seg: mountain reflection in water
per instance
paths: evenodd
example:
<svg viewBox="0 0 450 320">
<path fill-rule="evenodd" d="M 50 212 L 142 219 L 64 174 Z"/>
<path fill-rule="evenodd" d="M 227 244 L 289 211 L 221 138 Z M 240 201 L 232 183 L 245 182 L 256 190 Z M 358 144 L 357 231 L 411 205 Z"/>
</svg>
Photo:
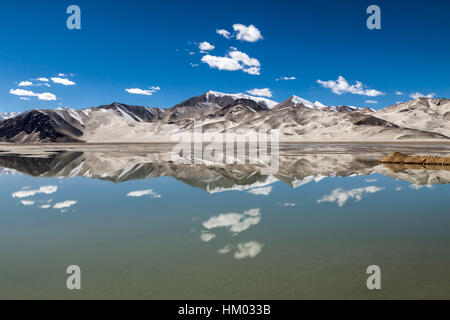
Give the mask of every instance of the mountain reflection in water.
<svg viewBox="0 0 450 320">
<path fill-rule="evenodd" d="M 20 153 L 8 151 L 0 153 L 0 166 L 5 168 L 36 177 L 85 177 L 110 181 L 117 183 L 132 180 L 148 179 L 165 176 L 172 177 L 190 186 L 203 189 L 210 193 L 226 190 L 245 190 L 256 186 L 269 184 L 279 180 L 295 188 L 308 182 L 320 180 L 327 177 L 346 177 L 356 175 L 367 175 L 378 173 L 395 179 L 407 181 L 419 185 L 441 184 L 450 183 L 450 168 L 443 166 L 431 166 L 380 164 L 378 159 L 392 150 L 415 151 L 414 147 L 375 147 L 369 150 L 363 146 L 296 146 L 288 145 L 280 149 L 279 162 L 279 170 L 272 175 L 261 175 L 262 165 L 244 164 L 226 164 L 206 162 L 199 164 L 185 164 L 172 161 L 171 146 L 161 146 L 147 150 L 122 150 L 116 151 L 98 150 L 84 150 L 68 151 L 50 150 L 43 152 Z M 436 154 L 449 154 L 445 148 L 441 152 L 431 149 L 427 151 Z"/>
</svg>

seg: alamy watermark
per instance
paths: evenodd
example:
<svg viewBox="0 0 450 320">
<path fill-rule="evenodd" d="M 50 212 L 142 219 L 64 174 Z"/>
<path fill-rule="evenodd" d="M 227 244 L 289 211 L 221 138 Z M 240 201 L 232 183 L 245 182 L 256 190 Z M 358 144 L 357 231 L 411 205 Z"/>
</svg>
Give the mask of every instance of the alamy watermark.
<svg viewBox="0 0 450 320">
<path fill-rule="evenodd" d="M 67 279 L 66 281 L 66 285 L 69 290 L 81 290 L 81 270 L 79 266 L 75 265 L 71 265 L 67 267 L 66 272 L 66 273 L 70 275 Z"/>
<path fill-rule="evenodd" d="M 253 130 L 249 129 L 241 130 L 228 130 L 222 131 L 214 129 L 206 129 L 204 132 L 204 125 L 200 123 L 194 123 L 192 129 L 184 132 L 174 134 L 171 140 L 179 142 L 172 150 L 171 158 L 174 163 L 183 164 L 247 164 L 260 166 L 261 175 L 268 175 L 275 174 L 279 169 L 279 130 L 271 129 L 265 129 Z"/>
<path fill-rule="evenodd" d="M 381 29 L 381 10 L 379 6 L 375 5 L 371 5 L 367 8 L 366 13 L 368 14 L 372 14 L 367 18 L 366 25 L 369 30 L 377 29 Z"/>
<path fill-rule="evenodd" d="M 379 266 L 377 265 L 371 265 L 367 267 L 366 273 L 370 275 L 366 281 L 366 285 L 369 290 L 373 290 L 375 289 L 380 290 L 381 288 L 381 270 Z"/>
<path fill-rule="evenodd" d="M 71 5 L 67 7 L 66 13 L 71 15 L 67 18 L 66 23 L 66 25 L 69 30 L 73 30 L 75 29 L 80 30 L 81 28 L 81 10 L 79 6 L 77 5 Z"/>
</svg>

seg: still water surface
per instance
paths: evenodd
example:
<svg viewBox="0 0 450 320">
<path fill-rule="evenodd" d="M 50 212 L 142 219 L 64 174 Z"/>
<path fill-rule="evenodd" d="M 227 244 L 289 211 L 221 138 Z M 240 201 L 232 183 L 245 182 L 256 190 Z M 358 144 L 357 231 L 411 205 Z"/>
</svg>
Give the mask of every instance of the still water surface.
<svg viewBox="0 0 450 320">
<path fill-rule="evenodd" d="M 162 299 L 277 299 L 358 298 L 369 299 L 392 298 L 450 298 L 450 171 L 416 167 L 389 167 L 376 163 L 379 153 L 315 152 L 295 152 L 289 150 L 284 152 L 280 162 L 280 172 L 272 176 L 262 176 L 251 166 L 174 165 L 160 153 L 57 152 L 46 154 L 4 154 L 0 156 L 0 298 L 38 298 L 77 299 L 81 298 Z M 82 269 L 82 291 L 69 291 L 66 287 L 66 267 L 77 264 Z M 377 264 L 382 270 L 382 290 L 369 291 L 366 286 L 366 267 Z"/>
</svg>

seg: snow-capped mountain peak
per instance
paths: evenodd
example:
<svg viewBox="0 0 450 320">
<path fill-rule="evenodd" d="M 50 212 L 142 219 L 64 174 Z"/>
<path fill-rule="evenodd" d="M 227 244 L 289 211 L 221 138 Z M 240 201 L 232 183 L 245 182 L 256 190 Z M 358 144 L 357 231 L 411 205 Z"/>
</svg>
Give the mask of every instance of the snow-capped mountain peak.
<svg viewBox="0 0 450 320">
<path fill-rule="evenodd" d="M 303 104 L 305 107 L 313 109 L 322 109 L 328 107 L 318 101 L 315 101 L 314 103 L 310 101 L 294 95 L 294 96 L 291 97 L 291 101 L 295 104 Z"/>
<path fill-rule="evenodd" d="M 219 97 L 228 96 L 234 99 L 234 100 L 241 99 L 246 99 L 251 100 L 264 105 L 269 109 L 271 109 L 277 105 L 279 103 L 272 100 L 266 98 L 253 96 L 242 93 L 231 94 L 213 91 L 208 91 L 206 94 L 207 99 L 209 100 L 211 96 L 214 97 Z"/>
<path fill-rule="evenodd" d="M 0 112 L 0 121 L 2 121 L 8 119 L 13 118 L 21 113 L 19 112 Z"/>
</svg>

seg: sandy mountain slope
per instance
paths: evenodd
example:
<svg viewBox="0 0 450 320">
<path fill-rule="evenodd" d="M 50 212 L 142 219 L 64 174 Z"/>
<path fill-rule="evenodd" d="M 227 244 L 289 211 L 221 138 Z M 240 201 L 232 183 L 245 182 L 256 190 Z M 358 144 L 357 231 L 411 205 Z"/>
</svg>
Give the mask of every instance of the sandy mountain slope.
<svg viewBox="0 0 450 320">
<path fill-rule="evenodd" d="M 217 133 L 233 132 L 238 135 L 248 135 L 263 129 L 268 133 L 279 130 L 281 141 L 377 141 L 414 140 L 418 141 L 437 140 L 449 140 L 450 133 L 448 100 L 440 99 L 417 99 L 405 104 L 392 106 L 380 111 L 376 111 L 347 106 L 325 106 L 317 101 L 313 103 L 301 98 L 294 96 L 281 103 L 277 103 L 268 99 L 249 96 L 244 94 L 227 94 L 209 91 L 204 94 L 187 100 L 169 109 L 162 109 L 127 105 L 118 103 L 80 110 L 68 109 L 42 110 L 32 110 L 0 122 L 0 141 L 23 143 L 62 142 L 113 143 L 122 142 L 175 142 L 178 135 L 182 133 L 192 133 L 192 129 L 201 127 L 203 131 L 213 131 Z"/>
<path fill-rule="evenodd" d="M 419 98 L 411 101 L 394 105 L 380 110 L 375 113 L 375 116 L 395 124 L 402 127 L 434 132 L 440 133 L 449 137 L 450 137 L 450 99 L 441 99 Z"/>
</svg>

